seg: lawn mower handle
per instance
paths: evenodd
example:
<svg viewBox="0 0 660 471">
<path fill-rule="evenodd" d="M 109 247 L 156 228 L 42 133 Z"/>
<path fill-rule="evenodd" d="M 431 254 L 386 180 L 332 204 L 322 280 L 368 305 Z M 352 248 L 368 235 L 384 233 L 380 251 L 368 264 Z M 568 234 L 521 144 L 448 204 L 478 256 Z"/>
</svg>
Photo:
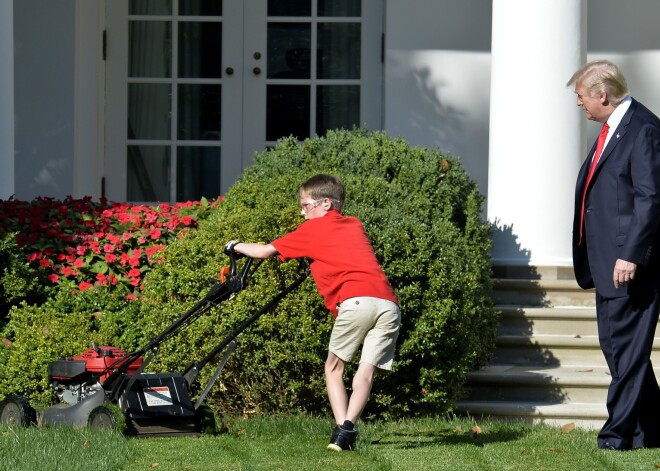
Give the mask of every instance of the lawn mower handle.
<svg viewBox="0 0 660 471">
<path fill-rule="evenodd" d="M 264 314 L 275 307 L 281 300 L 294 290 L 306 279 L 309 274 L 309 265 L 305 259 L 299 258 L 298 260 L 298 275 L 296 279 L 287 286 L 260 309 L 256 311 L 248 318 L 237 327 L 216 347 L 203 359 L 196 363 L 191 364 L 184 370 L 183 375 L 189 387 L 190 387 L 197 378 L 201 369 L 203 368 L 221 352 L 231 345 L 229 354 L 233 350 L 237 336 Z M 215 374 L 204 389 L 203 396 L 206 395 L 217 378 L 218 374 Z M 224 365 L 226 357 L 222 362 L 221 370 Z M 203 398 L 201 396 L 199 403 Z"/>
<path fill-rule="evenodd" d="M 189 325 L 213 307 L 230 298 L 235 294 L 245 288 L 251 275 L 261 266 L 262 259 L 252 268 L 255 259 L 248 258 L 239 272 L 236 260 L 243 256 L 233 251 L 224 251 L 229 256 L 230 266 L 230 271 L 224 282 L 216 282 L 203 299 L 190 309 L 144 347 L 123 357 L 104 381 L 104 387 L 109 388 L 112 396 L 117 396 L 122 389 L 123 375 L 134 361 L 149 352 L 150 356 L 144 360 L 134 377 L 140 374 L 154 357 L 161 344 L 172 337 L 181 329 Z"/>
</svg>

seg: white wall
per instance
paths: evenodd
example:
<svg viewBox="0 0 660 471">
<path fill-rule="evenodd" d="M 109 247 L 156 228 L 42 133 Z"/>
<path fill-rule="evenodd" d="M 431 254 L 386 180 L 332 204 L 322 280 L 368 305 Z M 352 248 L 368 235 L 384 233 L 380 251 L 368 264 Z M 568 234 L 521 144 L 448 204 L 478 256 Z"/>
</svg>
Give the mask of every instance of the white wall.
<svg viewBox="0 0 660 471">
<path fill-rule="evenodd" d="M 490 85 L 491 2 L 482 0 L 386 0 L 385 49 L 384 129 L 390 134 L 405 137 L 410 144 L 440 149 L 459 157 L 464 167 L 478 183 L 482 193 L 487 195 L 488 163 L 488 133 Z"/>
<path fill-rule="evenodd" d="M 101 197 L 101 173 L 104 142 L 103 125 L 104 75 L 105 62 L 101 60 L 103 53 L 102 41 L 104 25 L 104 15 L 103 2 L 83 0 L 76 0 L 75 78 L 74 125 L 73 181 L 72 195 L 76 197 L 90 196 L 96 198 Z"/>
<path fill-rule="evenodd" d="M 13 57 L 14 53 L 13 40 L 13 1 L 0 1 L 0 102 L 2 106 L 0 110 L 0 199 L 9 199 L 14 193 L 14 83 Z"/>
<path fill-rule="evenodd" d="M 99 195 L 99 160 L 103 139 L 99 100 L 103 99 L 103 73 L 95 59 L 100 46 L 103 2 L 87 0 L 14 0 L 15 98 L 15 190 L 17 198 L 30 199 L 37 195 L 60 197 L 68 195 Z M 488 196 L 488 169 L 491 61 L 491 2 L 487 0 L 385 0 L 384 129 L 392 135 L 405 137 L 411 144 L 438 148 L 458 156 L 466 169 L 478 183 L 483 194 Z M 660 14 L 660 0 L 591 0 L 588 4 L 588 59 L 609 58 L 619 63 L 627 77 L 633 95 L 658 114 L 660 110 L 660 35 L 656 24 Z M 534 97 L 518 97 L 511 82 L 512 106 L 543 111 L 554 106 Z M 598 129 L 590 123 L 581 147 L 585 150 L 574 158 L 581 162 Z M 543 119 L 530 113 L 526 119 Z M 566 175 L 567 180 L 574 181 L 576 175 Z M 568 99 L 575 100 L 567 90 Z"/>
<path fill-rule="evenodd" d="M 660 0 L 630 0 L 623 2 L 616 0 L 591 0 L 589 4 L 588 23 L 588 60 L 608 59 L 618 63 L 627 79 L 632 96 L 640 101 L 657 115 L 660 115 L 660 28 L 657 24 L 660 20 Z M 587 141 L 589 145 L 596 140 L 600 127 L 599 123 L 589 123 Z"/>
<path fill-rule="evenodd" d="M 460 157 L 464 167 L 478 183 L 483 194 L 488 195 L 489 130 L 491 63 L 491 2 L 486 0 L 386 0 L 386 12 L 384 116 L 385 130 L 394 135 L 401 135 L 414 145 L 437 147 Z M 657 24 L 660 14 L 660 0 L 592 0 L 587 3 L 587 59 L 606 58 L 618 63 L 627 77 L 632 95 L 660 116 L 660 35 Z M 521 118 L 538 122 L 539 133 L 543 122 L 558 106 L 540 96 L 519 96 L 515 80 L 534 80 L 535 74 L 542 74 L 544 70 L 530 70 L 528 76 L 511 78 L 511 106 L 520 109 Z M 598 126 L 592 123 L 580 124 L 583 132 L 573 146 L 574 171 L 564 176 L 568 188 L 573 188 L 578 168 L 598 132 Z M 505 249 L 505 259 L 513 251 L 524 255 L 529 262 L 538 250 L 519 240 L 514 224 L 508 238 L 516 243 Z M 560 96 L 574 106 L 575 100 L 572 90 L 555 90 L 553 101 Z M 513 185 L 509 195 L 497 195 L 515 204 L 520 196 Z M 567 241 L 570 235 L 548 233 L 549 247 L 556 243 L 555 236 Z M 572 207 L 564 211 L 567 224 L 572 220 Z M 570 257 L 562 251 L 560 263 L 570 264 Z M 571 77 L 568 73 L 560 87 Z M 579 115 L 577 108 L 571 120 Z M 511 21 L 521 21 L 513 15 Z"/>
<path fill-rule="evenodd" d="M 31 199 L 37 195 L 51 196 L 61 198 L 73 193 L 74 122 L 74 60 L 75 0 L 22 0 L 14 2 L 14 14 L 15 132 L 15 193 L 17 199 Z"/>
</svg>

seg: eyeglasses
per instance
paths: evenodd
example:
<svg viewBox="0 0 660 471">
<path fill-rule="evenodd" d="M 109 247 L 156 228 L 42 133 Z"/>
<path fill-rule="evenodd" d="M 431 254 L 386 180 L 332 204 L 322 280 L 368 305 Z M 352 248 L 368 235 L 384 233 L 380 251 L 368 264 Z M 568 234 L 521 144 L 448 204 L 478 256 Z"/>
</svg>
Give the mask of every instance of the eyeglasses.
<svg viewBox="0 0 660 471">
<path fill-rule="evenodd" d="M 307 203 L 302 203 L 301 206 L 303 212 L 306 213 L 310 212 L 311 210 L 315 208 L 320 204 L 321 204 L 323 200 L 317 200 Z"/>
</svg>

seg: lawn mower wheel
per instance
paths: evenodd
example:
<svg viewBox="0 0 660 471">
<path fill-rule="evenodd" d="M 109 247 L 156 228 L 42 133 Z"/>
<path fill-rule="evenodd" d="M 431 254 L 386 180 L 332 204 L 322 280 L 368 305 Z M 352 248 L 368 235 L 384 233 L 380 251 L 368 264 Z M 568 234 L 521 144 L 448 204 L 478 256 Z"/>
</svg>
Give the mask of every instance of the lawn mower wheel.
<svg viewBox="0 0 660 471">
<path fill-rule="evenodd" d="M 0 404 L 0 423 L 4 423 L 17 426 L 26 426 L 35 425 L 37 421 L 36 412 L 29 404 L 28 399 L 22 396 L 17 396 L 9 395 Z"/>
</svg>

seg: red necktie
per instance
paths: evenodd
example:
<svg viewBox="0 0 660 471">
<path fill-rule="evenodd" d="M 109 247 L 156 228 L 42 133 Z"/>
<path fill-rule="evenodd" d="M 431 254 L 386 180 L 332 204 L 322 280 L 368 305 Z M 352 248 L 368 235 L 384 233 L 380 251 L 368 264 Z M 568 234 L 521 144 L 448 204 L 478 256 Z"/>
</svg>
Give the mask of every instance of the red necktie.
<svg viewBox="0 0 660 471">
<path fill-rule="evenodd" d="M 605 122 L 602 127 L 597 142 L 596 150 L 590 166 L 586 181 L 584 186 L 581 210 L 580 225 L 580 243 L 582 240 L 584 221 L 584 208 L 587 189 L 600 157 L 601 156 L 608 133 L 609 125 Z"/>
</svg>

